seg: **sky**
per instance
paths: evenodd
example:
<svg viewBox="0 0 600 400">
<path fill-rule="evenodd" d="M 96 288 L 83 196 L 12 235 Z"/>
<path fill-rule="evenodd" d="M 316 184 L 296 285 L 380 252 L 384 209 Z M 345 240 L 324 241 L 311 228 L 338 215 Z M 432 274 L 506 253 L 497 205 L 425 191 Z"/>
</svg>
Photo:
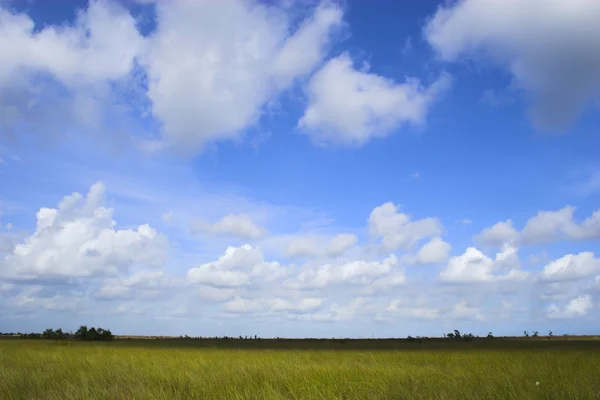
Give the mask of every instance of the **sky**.
<svg viewBox="0 0 600 400">
<path fill-rule="evenodd" d="M 440 336 L 455 329 L 477 335 L 517 335 L 527 331 L 560 334 L 596 334 L 600 315 L 600 42 L 600 3 L 594 0 L 335 1 L 141 0 L 44 1 L 0 0 L 0 332 L 29 332 L 58 327 L 73 331 L 83 324 L 108 328 L 116 334 L 290 337 L 381 337 Z"/>
</svg>

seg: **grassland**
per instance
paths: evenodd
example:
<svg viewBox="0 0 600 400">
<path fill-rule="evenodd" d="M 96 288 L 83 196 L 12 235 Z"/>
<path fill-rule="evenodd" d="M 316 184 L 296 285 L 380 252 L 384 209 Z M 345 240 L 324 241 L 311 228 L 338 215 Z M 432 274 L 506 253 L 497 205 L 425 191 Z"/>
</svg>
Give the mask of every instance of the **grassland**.
<svg viewBox="0 0 600 400">
<path fill-rule="evenodd" d="M 434 341 L 418 343 L 394 340 L 353 340 L 343 341 L 321 340 L 220 340 L 117 340 L 107 343 L 59 342 L 42 340 L 2 339 L 0 343 L 0 399 L 37 399 L 41 400 L 70 399 L 382 399 L 600 399 L 600 340 L 476 340 L 472 342 Z"/>
</svg>

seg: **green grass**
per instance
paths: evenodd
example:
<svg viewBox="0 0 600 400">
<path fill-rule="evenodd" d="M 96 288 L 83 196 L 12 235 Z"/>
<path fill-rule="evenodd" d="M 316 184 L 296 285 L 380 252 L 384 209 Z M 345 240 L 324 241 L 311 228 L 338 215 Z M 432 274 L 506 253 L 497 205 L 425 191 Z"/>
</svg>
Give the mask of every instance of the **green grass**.
<svg viewBox="0 0 600 400">
<path fill-rule="evenodd" d="M 63 342 L 12 339 L 0 341 L 0 399 L 112 399 L 403 399 L 600 399 L 600 341 L 518 341 L 500 340 L 453 343 L 446 341 L 426 343 L 409 343 L 402 341 L 274 341 L 118 340 L 108 343 Z"/>
</svg>

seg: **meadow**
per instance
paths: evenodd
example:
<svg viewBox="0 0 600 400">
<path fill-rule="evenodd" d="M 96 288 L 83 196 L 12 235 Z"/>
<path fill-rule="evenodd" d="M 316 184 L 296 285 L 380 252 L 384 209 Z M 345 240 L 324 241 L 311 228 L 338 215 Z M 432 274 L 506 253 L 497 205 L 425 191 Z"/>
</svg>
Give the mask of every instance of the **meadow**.
<svg viewBox="0 0 600 400">
<path fill-rule="evenodd" d="M 78 399 L 383 399 L 600 399 L 600 340 L 497 339 L 463 342 L 444 339 L 419 342 L 397 340 L 237 340 L 117 339 L 111 342 L 95 342 L 13 339 L 0 339 L 0 399 L 37 399 L 41 400 Z"/>
</svg>

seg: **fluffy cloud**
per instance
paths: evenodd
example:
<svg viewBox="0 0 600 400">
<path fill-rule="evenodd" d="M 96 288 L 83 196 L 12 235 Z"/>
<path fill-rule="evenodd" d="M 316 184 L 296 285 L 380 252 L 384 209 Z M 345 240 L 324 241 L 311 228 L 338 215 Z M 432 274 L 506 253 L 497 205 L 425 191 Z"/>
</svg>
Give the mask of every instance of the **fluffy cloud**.
<svg viewBox="0 0 600 400">
<path fill-rule="evenodd" d="M 298 273 L 298 275 L 286 281 L 286 286 L 299 289 L 310 288 L 324 288 L 330 285 L 341 284 L 356 284 L 367 285 L 372 283 L 378 278 L 383 278 L 389 275 L 401 273 L 403 283 L 405 279 L 398 264 L 397 256 L 392 255 L 381 261 L 364 261 L 360 260 L 333 264 L 326 264 L 313 267 L 308 267 Z"/>
<path fill-rule="evenodd" d="M 111 107 L 102 107 L 99 102 L 106 98 L 111 85 L 131 78 L 136 56 L 144 50 L 145 42 L 136 27 L 136 21 L 126 10 L 115 3 L 106 1 L 92 1 L 86 11 L 79 14 L 76 22 L 71 26 L 47 26 L 38 32 L 34 32 L 34 22 L 25 14 L 15 14 L 0 6 L 0 52 L 4 55 L 0 61 L 0 118 L 3 133 L 11 133 L 14 126 L 18 122 L 43 124 L 45 131 L 63 123 L 67 115 L 70 124 L 85 123 L 87 127 L 97 124 Z"/>
<path fill-rule="evenodd" d="M 434 264 L 441 263 L 447 260 L 451 249 L 451 245 L 440 238 L 433 238 L 428 242 L 423 245 L 418 251 L 415 257 L 414 261 L 419 264 Z"/>
<path fill-rule="evenodd" d="M 195 221 L 193 224 L 193 229 L 197 231 L 203 231 L 218 235 L 229 235 L 236 236 L 247 239 L 256 239 L 264 235 L 268 232 L 264 227 L 256 225 L 249 215 L 241 214 L 229 214 L 211 225 L 201 221 Z"/>
<path fill-rule="evenodd" d="M 583 252 L 576 255 L 572 254 L 569 254 L 547 264 L 540 275 L 540 279 L 547 281 L 559 281 L 572 280 L 584 278 L 600 273 L 600 259 L 595 258 L 593 252 Z"/>
<path fill-rule="evenodd" d="M 208 142 L 239 137 L 240 131 L 257 121 L 264 106 L 281 92 L 292 85 L 296 79 L 307 75 L 325 56 L 333 29 L 341 25 L 343 11 L 331 3 L 322 3 L 294 32 L 288 12 L 285 8 L 252 1 L 209 1 L 195 1 L 157 2 L 157 30 L 149 40 L 149 52 L 141 59 L 149 78 L 148 96 L 152 102 L 152 114 L 164 124 L 164 133 L 167 139 L 180 145 L 195 148 Z"/>
<path fill-rule="evenodd" d="M 0 9 L 0 48 L 4 55 L 0 63 L 0 82 L 4 83 L 15 74 L 25 71 L 49 73 L 62 83 L 68 86 L 89 82 L 102 81 L 109 79 L 118 79 L 128 74 L 132 68 L 135 58 L 143 48 L 143 40 L 136 27 L 136 21 L 126 10 L 116 4 L 104 1 L 92 1 L 86 12 L 80 14 L 76 23 L 72 26 L 62 27 L 48 26 L 38 32 L 34 32 L 34 22 L 25 14 L 14 14 L 5 9 Z"/>
<path fill-rule="evenodd" d="M 200 265 L 189 270 L 187 274 L 188 280 L 193 283 L 225 288 L 245 286 L 257 281 L 270 282 L 288 275 L 291 271 L 289 267 L 283 266 L 277 262 L 268 262 L 264 260 L 261 250 L 247 244 L 240 247 L 228 247 L 225 252 L 218 260 Z"/>
<path fill-rule="evenodd" d="M 516 239 L 518 237 L 518 233 L 513 226 L 512 220 L 508 220 L 504 222 L 501 221 L 495 224 L 492 227 L 486 228 L 478 235 L 476 236 L 476 240 L 486 245 L 498 247 L 508 243 L 513 243 Z"/>
<path fill-rule="evenodd" d="M 65 197 L 57 208 L 41 208 L 37 214 L 37 227 L 34 233 L 16 246 L 1 262 L 4 278 L 27 280 L 62 279 L 97 276 L 116 276 L 133 266 L 156 267 L 164 262 L 168 245 L 167 238 L 148 225 L 141 225 L 136 229 L 114 229 L 116 223 L 113 219 L 113 209 L 102 206 L 105 190 L 103 183 L 98 183 L 92 186 L 85 197 L 78 193 Z"/>
<path fill-rule="evenodd" d="M 0 62 L 0 117 L 12 127 L 16 121 L 58 124 L 66 113 L 74 120 L 78 119 L 94 125 L 102 122 L 112 100 L 123 101 L 123 91 L 141 108 L 146 108 L 162 126 L 163 139 L 183 149 L 195 150 L 210 142 L 238 138 L 244 129 L 258 121 L 265 107 L 299 79 L 307 76 L 325 57 L 333 30 L 341 26 L 343 14 L 340 8 L 329 2 L 318 5 L 308 17 L 298 25 L 293 20 L 295 7 L 268 5 L 258 1 L 229 1 L 225 3 L 215 0 L 156 3 L 156 30 L 148 37 L 143 37 L 138 30 L 136 20 L 125 8 L 107 0 L 92 0 L 87 10 L 81 12 L 73 26 L 47 26 L 38 32 L 34 31 L 34 22 L 26 15 L 12 13 L 0 6 L 0 51 L 5 55 Z M 146 147 L 156 148 L 162 145 L 151 142 Z"/>
<path fill-rule="evenodd" d="M 589 313 L 593 308 L 591 297 L 588 294 L 583 296 L 579 296 L 571 300 L 562 308 L 554 304 L 550 305 L 547 309 L 547 314 L 548 318 L 555 319 L 564 319 L 580 317 L 585 315 Z"/>
<path fill-rule="evenodd" d="M 449 75 L 443 75 L 435 82 L 425 89 L 417 79 L 409 79 L 404 83 L 398 83 L 372 73 L 355 69 L 349 54 L 345 53 L 332 59 L 311 78 L 307 88 L 308 106 L 297 126 L 304 131 L 317 143 L 351 145 L 361 145 L 373 138 L 387 136 L 402 123 L 422 124 L 431 105 L 450 85 Z"/>
<path fill-rule="evenodd" d="M 425 37 L 443 60 L 451 61 L 456 60 L 463 56 L 488 61 L 509 71 L 514 79 L 512 85 L 523 90 L 533 103 L 531 113 L 535 124 L 545 129 L 564 130 L 578 115 L 589 102 L 600 98 L 600 27 L 597 22 L 600 17 L 600 3 L 592 0 L 461 0 L 440 7 L 425 27 Z"/>
<path fill-rule="evenodd" d="M 504 222 L 499 222 L 491 227 L 484 230 L 474 238 L 483 244 L 491 246 L 500 246 L 511 243 L 522 245 L 528 245 L 548 243 L 563 240 L 570 240 L 577 241 L 598 238 L 600 237 L 600 209 L 593 212 L 591 216 L 579 223 L 574 220 L 575 207 L 567 206 L 563 208 L 555 211 L 541 211 L 536 215 L 529 219 L 521 231 L 515 229 L 511 220 Z"/>
<path fill-rule="evenodd" d="M 368 220 L 370 233 L 381 238 L 381 246 L 386 251 L 392 251 L 400 249 L 405 250 L 411 249 L 415 244 L 424 239 L 438 236 L 442 234 L 442 224 L 435 218 L 426 218 L 412 221 L 410 215 L 398 212 L 398 206 L 389 202 L 375 208 L 371 213 Z"/>
<path fill-rule="evenodd" d="M 522 280 L 527 278 L 528 274 L 520 269 L 520 263 L 517 254 L 517 250 L 512 247 L 508 246 L 497 254 L 495 259 L 491 259 L 474 247 L 469 247 L 462 255 L 453 257 L 449 261 L 447 266 L 440 272 L 439 279 L 443 281 L 452 282 L 479 282 L 499 280 Z"/>
<path fill-rule="evenodd" d="M 298 237 L 293 239 L 287 246 L 284 252 L 287 257 L 317 257 L 321 256 L 330 257 L 334 257 L 342 255 L 346 250 L 355 244 L 358 240 L 356 236 L 351 234 L 339 234 L 328 240 L 310 236 Z M 324 246 L 320 246 L 318 242 L 327 241 Z"/>
</svg>

